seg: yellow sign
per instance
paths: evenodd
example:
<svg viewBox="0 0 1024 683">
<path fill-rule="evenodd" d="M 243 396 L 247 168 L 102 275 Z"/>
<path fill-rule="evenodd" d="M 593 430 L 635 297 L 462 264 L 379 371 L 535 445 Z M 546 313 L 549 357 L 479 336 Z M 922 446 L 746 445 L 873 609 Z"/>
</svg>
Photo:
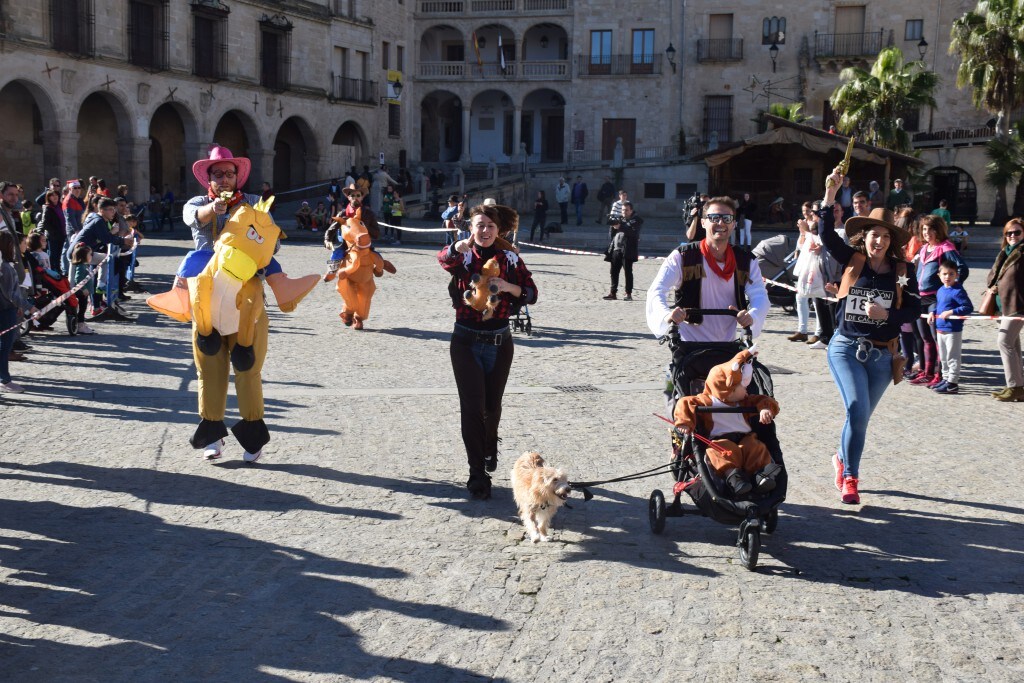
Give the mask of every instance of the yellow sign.
<svg viewBox="0 0 1024 683">
<path fill-rule="evenodd" d="M 385 96 L 390 104 L 400 104 L 400 91 L 404 84 L 400 85 L 396 92 L 395 83 L 402 83 L 402 72 L 397 70 L 388 70 L 387 72 L 387 79 Z"/>
</svg>

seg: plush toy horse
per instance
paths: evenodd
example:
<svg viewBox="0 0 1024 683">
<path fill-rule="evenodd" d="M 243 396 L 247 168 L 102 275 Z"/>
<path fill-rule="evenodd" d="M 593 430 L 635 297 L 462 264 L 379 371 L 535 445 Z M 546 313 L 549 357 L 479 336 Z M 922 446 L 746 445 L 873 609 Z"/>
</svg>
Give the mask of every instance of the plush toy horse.
<svg viewBox="0 0 1024 683">
<path fill-rule="evenodd" d="M 340 316 L 344 324 L 358 330 L 364 329 L 364 322 L 369 316 L 371 301 L 376 288 L 374 277 L 381 277 L 385 270 L 391 273 L 396 273 L 395 266 L 371 249 L 371 238 L 361 218 L 361 208 L 352 217 L 336 216 L 334 220 L 344 225 L 341 235 L 346 244 L 347 250 L 344 260 L 335 272 L 327 275 L 326 280 L 337 279 L 336 287 L 344 302 Z"/>
<path fill-rule="evenodd" d="M 230 365 L 234 365 L 236 392 L 242 420 L 232 427 L 232 432 L 254 461 L 270 438 L 264 419 L 261 371 L 267 349 L 268 327 L 263 288 L 258 272 L 270 263 L 279 238 L 286 237 L 268 212 L 272 199 L 253 205 L 241 204 L 234 209 L 215 243 L 213 252 L 204 268 L 197 276 L 188 278 L 188 310 L 183 312 L 176 304 L 180 289 L 151 297 L 147 302 L 157 310 L 172 315 L 162 305 L 172 307 L 175 319 L 184 312 L 193 320 L 193 354 L 198 370 L 200 423 L 190 442 L 196 448 L 204 448 L 228 435 L 224 422 Z M 320 280 L 315 274 L 294 280 L 278 272 L 291 293 L 289 310 Z"/>
<path fill-rule="evenodd" d="M 479 312 L 483 312 L 482 320 L 487 320 L 493 316 L 495 308 L 499 301 L 497 285 L 490 282 L 491 279 L 500 275 L 500 267 L 496 258 L 492 257 L 482 266 L 481 273 L 472 275 L 470 286 L 463 295 L 468 305 Z"/>
</svg>

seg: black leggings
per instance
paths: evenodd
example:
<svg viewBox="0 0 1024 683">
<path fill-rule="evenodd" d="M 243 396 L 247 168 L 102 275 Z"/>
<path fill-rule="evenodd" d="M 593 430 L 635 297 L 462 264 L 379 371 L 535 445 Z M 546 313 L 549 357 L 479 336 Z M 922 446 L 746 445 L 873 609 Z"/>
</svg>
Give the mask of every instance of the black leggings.
<svg viewBox="0 0 1024 683">
<path fill-rule="evenodd" d="M 546 225 L 546 214 L 539 213 L 535 213 L 534 219 L 530 231 L 530 241 L 533 242 L 535 231 L 539 226 L 540 230 L 540 238 L 538 242 L 543 242 L 545 223 Z"/>
<path fill-rule="evenodd" d="M 498 428 L 500 422 L 503 396 L 514 354 L 514 345 L 510 336 L 497 350 L 497 357 L 491 373 L 485 373 L 473 353 L 474 341 L 453 337 L 450 346 L 450 354 L 459 397 L 461 417 L 461 431 L 466 450 L 470 474 L 485 475 L 484 461 L 486 457 L 495 455 L 497 451 Z"/>
<path fill-rule="evenodd" d="M 817 320 L 821 328 L 822 332 L 819 339 L 827 345 L 833 336 L 834 331 L 835 309 L 832 303 L 823 298 L 812 298 Z"/>
<path fill-rule="evenodd" d="M 624 252 L 619 250 L 612 251 L 612 258 L 610 267 L 611 283 L 611 295 L 617 292 L 619 281 L 619 270 L 625 270 L 625 293 L 630 296 L 633 289 L 633 262 L 625 258 Z"/>
</svg>

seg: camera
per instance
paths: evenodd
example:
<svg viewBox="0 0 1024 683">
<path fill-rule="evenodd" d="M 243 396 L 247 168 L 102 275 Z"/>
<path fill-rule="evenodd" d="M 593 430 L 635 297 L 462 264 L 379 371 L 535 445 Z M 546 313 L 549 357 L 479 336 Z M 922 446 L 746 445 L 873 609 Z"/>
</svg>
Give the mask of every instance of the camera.
<svg viewBox="0 0 1024 683">
<path fill-rule="evenodd" d="M 704 203 L 701 199 L 701 195 L 699 192 L 695 191 L 693 195 L 685 200 L 683 208 L 683 217 L 684 221 L 690 221 L 693 216 L 691 215 L 696 208 L 698 216 L 702 211 Z"/>
</svg>

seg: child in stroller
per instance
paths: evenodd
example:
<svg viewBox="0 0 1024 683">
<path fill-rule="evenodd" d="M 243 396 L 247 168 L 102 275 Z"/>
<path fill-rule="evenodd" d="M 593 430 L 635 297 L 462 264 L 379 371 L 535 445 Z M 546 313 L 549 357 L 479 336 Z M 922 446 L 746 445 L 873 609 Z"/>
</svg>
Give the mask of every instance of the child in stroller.
<svg viewBox="0 0 1024 683">
<path fill-rule="evenodd" d="M 759 413 L 759 408 L 701 406 L 694 407 L 695 429 L 689 434 L 675 428 L 672 433 L 674 486 L 672 503 L 667 505 L 664 493 L 658 489 L 652 492 L 649 501 L 649 519 L 652 531 L 658 535 L 664 530 L 666 518 L 695 513 L 683 507 L 680 495 L 687 493 L 696 507 L 696 513 L 726 525 L 739 526 L 737 542 L 741 562 L 750 570 L 755 569 L 760 549 L 760 533 L 774 533 L 778 522 L 778 507 L 786 498 L 788 478 L 773 420 L 765 424 L 756 422 L 743 431 L 752 431 L 767 450 L 774 467 L 762 473 L 775 481 L 774 488 L 764 484 L 759 491 L 755 486 L 742 494 L 729 488 L 717 472 L 707 451 L 710 434 L 702 420 L 705 415 L 725 415 L 741 413 Z M 714 367 L 733 360 L 737 355 L 752 346 L 750 331 L 745 329 L 743 339 L 732 342 L 680 342 L 677 337 L 671 340 L 673 359 L 670 367 L 672 390 L 669 398 L 674 415 L 676 400 L 701 392 Z M 769 398 L 774 394 L 770 372 L 755 357 L 750 360 L 751 392 Z M 702 315 L 736 315 L 733 310 L 693 310 Z"/>
</svg>

